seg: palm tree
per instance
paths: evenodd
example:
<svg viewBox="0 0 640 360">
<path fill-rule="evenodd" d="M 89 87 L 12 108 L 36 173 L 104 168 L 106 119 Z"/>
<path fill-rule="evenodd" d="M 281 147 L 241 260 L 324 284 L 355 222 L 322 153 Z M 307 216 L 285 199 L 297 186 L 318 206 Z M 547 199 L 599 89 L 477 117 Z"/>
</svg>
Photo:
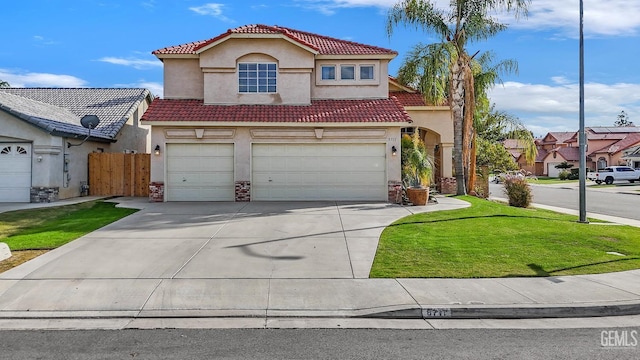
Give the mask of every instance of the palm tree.
<svg viewBox="0 0 640 360">
<path fill-rule="evenodd" d="M 530 0 L 451 0 L 448 11 L 436 8 L 435 4 L 429 0 L 403 0 L 393 6 L 388 15 L 387 30 L 390 37 L 395 26 L 401 24 L 418 28 L 430 33 L 434 33 L 441 38 L 440 46 L 434 46 L 433 50 L 440 49 L 449 51 L 451 55 L 449 59 L 449 103 L 452 110 L 454 126 L 454 152 L 457 187 L 457 195 L 466 195 L 465 177 L 465 170 L 469 171 L 469 157 L 465 160 L 463 149 L 464 143 L 470 144 L 473 123 L 475 99 L 472 61 L 477 54 L 468 54 L 467 45 L 475 41 L 485 40 L 506 29 L 507 25 L 500 23 L 488 13 L 498 11 L 514 12 L 515 16 L 526 15 Z"/>
<path fill-rule="evenodd" d="M 1 80 L 0 81 L 0 87 L 10 87 L 10 84 L 8 82 Z"/>
</svg>

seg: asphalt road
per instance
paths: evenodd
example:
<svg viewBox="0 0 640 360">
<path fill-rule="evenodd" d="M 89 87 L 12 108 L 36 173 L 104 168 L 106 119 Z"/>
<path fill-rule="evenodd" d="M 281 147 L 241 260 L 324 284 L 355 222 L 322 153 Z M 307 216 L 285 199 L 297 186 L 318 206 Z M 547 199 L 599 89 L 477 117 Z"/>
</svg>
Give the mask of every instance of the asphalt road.
<svg viewBox="0 0 640 360">
<path fill-rule="evenodd" d="M 586 198 L 587 212 L 638 220 L 640 220 L 640 195 L 624 194 L 613 192 L 605 192 L 587 187 Z M 579 210 L 579 192 L 577 188 L 565 187 L 560 188 L 547 186 L 540 186 L 532 185 L 533 202 L 540 204 L 565 208 Z M 492 195 L 499 197 L 505 197 L 502 184 L 490 184 L 490 191 Z M 620 184 L 616 189 L 624 190 L 625 184 Z"/>
<path fill-rule="evenodd" d="M 619 328 L 614 330 L 599 329 L 543 330 L 329 330 L 304 329 L 300 330 L 143 330 L 109 331 L 28 331 L 0 332 L 0 359 L 153 359 L 508 359 L 636 359 L 640 358 L 639 329 Z M 627 342 L 619 340 L 626 336 Z"/>
</svg>

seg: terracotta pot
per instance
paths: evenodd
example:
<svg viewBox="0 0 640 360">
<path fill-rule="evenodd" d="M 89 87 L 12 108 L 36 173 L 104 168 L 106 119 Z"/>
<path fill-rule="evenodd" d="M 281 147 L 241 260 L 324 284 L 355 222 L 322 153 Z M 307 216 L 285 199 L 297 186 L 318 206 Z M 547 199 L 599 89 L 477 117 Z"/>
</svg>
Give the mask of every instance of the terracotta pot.
<svg viewBox="0 0 640 360">
<path fill-rule="evenodd" d="M 415 205 L 420 206 L 426 205 L 429 197 L 429 188 L 427 187 L 425 188 L 408 188 L 407 191 L 407 195 L 409 199 L 409 201 Z"/>
</svg>

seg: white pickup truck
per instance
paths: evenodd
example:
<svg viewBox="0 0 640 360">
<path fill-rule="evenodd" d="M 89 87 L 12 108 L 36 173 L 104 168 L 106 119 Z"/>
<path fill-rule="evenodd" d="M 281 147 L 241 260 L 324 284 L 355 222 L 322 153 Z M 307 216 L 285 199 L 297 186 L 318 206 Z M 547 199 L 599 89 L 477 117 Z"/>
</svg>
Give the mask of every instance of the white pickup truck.
<svg viewBox="0 0 640 360">
<path fill-rule="evenodd" d="M 607 184 L 611 184 L 615 181 L 628 181 L 632 183 L 636 181 L 640 181 L 640 170 L 634 170 L 633 168 L 626 166 L 611 166 L 599 170 L 595 172 L 590 172 L 587 174 L 587 178 L 594 181 L 598 184 L 604 183 Z"/>
</svg>

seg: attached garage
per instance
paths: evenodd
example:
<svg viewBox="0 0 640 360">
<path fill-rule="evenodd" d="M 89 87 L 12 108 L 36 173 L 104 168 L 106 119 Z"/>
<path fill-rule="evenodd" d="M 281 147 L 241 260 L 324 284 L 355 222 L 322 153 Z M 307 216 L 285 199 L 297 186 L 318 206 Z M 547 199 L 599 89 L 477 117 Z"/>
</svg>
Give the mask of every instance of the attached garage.
<svg viewBox="0 0 640 360">
<path fill-rule="evenodd" d="M 31 144 L 23 143 L 0 143 L 0 202 L 30 202 L 31 174 Z"/>
<path fill-rule="evenodd" d="M 555 166 L 560 164 L 560 162 L 554 162 L 552 163 L 548 163 L 547 166 L 548 167 L 547 171 L 548 177 L 550 177 L 557 178 L 562 170 L 555 167 Z"/>
<path fill-rule="evenodd" d="M 167 176 L 166 193 L 167 201 L 234 201 L 235 197 L 234 172 L 234 144 L 167 144 Z"/>
<path fill-rule="evenodd" d="M 260 201 L 269 200 L 354 200 L 387 201 L 388 197 L 385 144 L 254 144 L 252 148 L 252 200 Z"/>
</svg>

